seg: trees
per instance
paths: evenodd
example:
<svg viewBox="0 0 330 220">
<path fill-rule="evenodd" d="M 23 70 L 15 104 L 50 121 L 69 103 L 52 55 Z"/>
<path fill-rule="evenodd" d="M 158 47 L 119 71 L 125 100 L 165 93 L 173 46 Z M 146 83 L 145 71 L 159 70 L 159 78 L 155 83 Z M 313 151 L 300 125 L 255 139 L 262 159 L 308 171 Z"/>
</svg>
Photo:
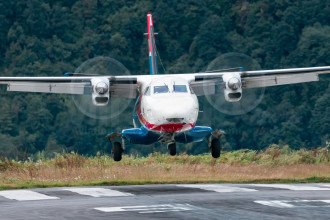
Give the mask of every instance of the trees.
<svg viewBox="0 0 330 220">
<path fill-rule="evenodd" d="M 287 62 L 293 63 L 297 65 L 303 66 L 310 65 L 314 66 L 319 65 L 321 66 L 330 64 L 329 58 L 330 54 L 329 48 L 330 46 L 330 26 L 326 25 L 322 26 L 321 24 L 317 23 L 314 25 L 305 27 L 303 30 L 296 48 L 290 55 Z"/>
<path fill-rule="evenodd" d="M 225 26 L 221 18 L 215 15 L 213 15 L 208 17 L 206 21 L 201 25 L 198 31 L 198 34 L 196 34 L 192 43 L 189 50 L 192 59 L 201 59 L 203 62 L 202 66 L 204 67 L 206 65 L 215 57 L 219 54 L 227 52 L 230 48 L 229 43 L 228 45 L 227 35 L 226 31 Z"/>
<path fill-rule="evenodd" d="M 72 72 L 85 61 L 96 56 L 110 56 L 120 61 L 134 74 L 146 74 L 148 70 L 148 51 L 146 38 L 143 34 L 146 30 L 145 16 L 149 10 L 153 13 L 155 25 L 157 49 L 169 73 L 200 71 L 205 70 L 209 63 L 218 56 L 230 52 L 243 53 L 258 61 L 263 69 L 330 65 L 330 24 L 329 1 L 314 0 L 292 1 L 223 1 L 209 0 L 201 2 L 196 0 L 160 1 L 143 0 L 139 1 L 88 1 L 84 0 L 64 1 L 19 0 L 0 2 L 0 68 L 2 76 L 28 76 L 53 75 L 60 76 L 66 72 Z M 0 87 L 0 154 L 15 157 L 22 157 L 25 151 L 30 154 L 44 149 L 49 156 L 53 150 L 75 150 L 82 154 L 94 154 L 98 151 L 109 153 L 109 145 L 104 137 L 108 132 L 117 131 L 132 126 L 131 122 L 132 102 L 120 118 L 101 121 L 86 117 L 75 106 L 69 95 L 33 95 L 21 93 L 5 93 L 5 87 Z M 323 82 L 267 88 L 260 104 L 252 111 L 244 115 L 226 115 L 215 110 L 204 97 L 199 99 L 203 112 L 197 123 L 224 129 L 229 133 L 222 141 L 225 149 L 233 149 L 246 148 L 261 149 L 273 143 L 281 142 L 296 147 L 312 147 L 325 144 L 329 137 L 329 77 L 323 77 Z M 151 152 L 151 148 L 138 146 L 129 146 L 129 151 L 141 155 Z M 190 153 L 199 153 L 208 151 L 200 143 L 184 149 Z"/>
</svg>

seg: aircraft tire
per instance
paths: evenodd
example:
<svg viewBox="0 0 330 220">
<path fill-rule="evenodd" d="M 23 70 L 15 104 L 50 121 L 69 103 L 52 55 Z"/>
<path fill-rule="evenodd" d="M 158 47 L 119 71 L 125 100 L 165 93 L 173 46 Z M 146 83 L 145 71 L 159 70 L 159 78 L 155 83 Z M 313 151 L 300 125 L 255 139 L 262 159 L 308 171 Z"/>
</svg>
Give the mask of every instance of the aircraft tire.
<svg viewBox="0 0 330 220">
<path fill-rule="evenodd" d="M 112 150 L 113 156 L 114 161 L 120 161 L 122 158 L 123 149 L 122 148 L 121 143 L 117 142 L 115 142 L 114 141 Z"/>
<path fill-rule="evenodd" d="M 171 143 L 169 144 L 168 145 L 168 149 L 171 156 L 175 156 L 176 154 L 176 143 Z"/>
<path fill-rule="evenodd" d="M 219 139 L 216 139 L 216 138 L 212 140 L 211 145 L 211 153 L 213 158 L 219 158 L 221 153 L 221 147 Z"/>
</svg>

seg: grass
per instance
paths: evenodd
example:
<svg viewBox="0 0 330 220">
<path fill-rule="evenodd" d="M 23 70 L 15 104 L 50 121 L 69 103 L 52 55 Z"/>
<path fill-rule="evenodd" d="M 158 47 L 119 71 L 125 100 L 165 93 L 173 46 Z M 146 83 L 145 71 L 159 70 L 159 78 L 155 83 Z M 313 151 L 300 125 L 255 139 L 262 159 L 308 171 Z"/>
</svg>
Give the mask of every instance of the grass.
<svg viewBox="0 0 330 220">
<path fill-rule="evenodd" d="M 319 148 L 310 150 L 302 149 L 297 151 L 291 150 L 288 146 L 280 147 L 276 145 L 272 145 L 264 151 L 241 150 L 228 152 L 224 152 L 219 159 L 214 159 L 208 154 L 194 156 L 183 154 L 173 157 L 166 154 L 155 153 L 145 157 L 124 156 L 122 162 L 114 162 L 111 157 L 104 155 L 98 155 L 94 157 L 85 157 L 75 153 L 69 153 L 57 154 L 53 159 L 47 159 L 41 154 L 25 162 L 6 159 L 0 160 L 0 190 L 11 189 L 74 186 L 130 185 L 151 184 L 210 183 L 290 183 L 313 182 L 330 182 L 330 156 L 328 148 Z"/>
</svg>

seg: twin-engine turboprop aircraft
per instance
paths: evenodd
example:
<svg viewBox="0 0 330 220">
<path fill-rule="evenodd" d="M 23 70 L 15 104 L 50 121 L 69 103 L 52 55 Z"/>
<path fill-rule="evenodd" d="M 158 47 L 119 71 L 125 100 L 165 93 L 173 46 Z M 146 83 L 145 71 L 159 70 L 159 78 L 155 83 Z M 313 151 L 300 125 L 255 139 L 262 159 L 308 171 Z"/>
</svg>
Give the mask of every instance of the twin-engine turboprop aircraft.
<svg viewBox="0 0 330 220">
<path fill-rule="evenodd" d="M 231 102 L 239 102 L 242 96 L 244 89 L 273 86 L 314 81 L 318 81 L 318 74 L 330 73 L 330 66 L 320 67 L 250 71 L 244 71 L 238 68 L 201 73 L 183 74 L 164 74 L 158 75 L 156 51 L 152 16 L 149 12 L 147 17 L 150 75 L 122 76 L 104 76 L 90 75 L 78 73 L 68 74 L 64 77 L 0 77 L 0 84 L 7 84 L 7 91 L 54 93 L 91 95 L 91 101 L 93 105 L 106 107 L 112 97 L 137 99 L 133 116 L 134 128 L 126 129 L 119 133 L 112 133 L 107 135 L 108 140 L 113 143 L 112 151 L 115 161 L 120 161 L 125 148 L 125 143 L 149 145 L 158 142 L 167 143 L 171 155 L 176 155 L 176 143 L 184 143 L 197 142 L 207 139 L 213 158 L 219 158 L 221 150 L 219 138 L 225 133 L 220 130 L 204 126 L 196 126 L 199 110 L 199 106 L 197 96 L 215 94 L 219 89 L 223 89 L 226 101 Z"/>
</svg>

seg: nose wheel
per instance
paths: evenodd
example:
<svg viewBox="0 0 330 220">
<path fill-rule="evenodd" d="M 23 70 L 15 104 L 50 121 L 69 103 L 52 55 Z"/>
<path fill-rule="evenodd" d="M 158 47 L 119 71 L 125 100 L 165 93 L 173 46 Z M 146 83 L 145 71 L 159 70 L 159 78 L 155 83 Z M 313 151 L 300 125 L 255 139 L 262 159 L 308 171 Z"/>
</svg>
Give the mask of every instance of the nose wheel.
<svg viewBox="0 0 330 220">
<path fill-rule="evenodd" d="M 171 156 L 175 156 L 176 154 L 176 143 L 169 143 L 167 147 L 168 147 L 169 152 Z"/>
<path fill-rule="evenodd" d="M 113 143 L 112 152 L 114 161 L 120 161 L 122 158 L 122 154 L 124 150 L 123 149 L 121 143 L 117 142 L 115 142 Z"/>
</svg>

